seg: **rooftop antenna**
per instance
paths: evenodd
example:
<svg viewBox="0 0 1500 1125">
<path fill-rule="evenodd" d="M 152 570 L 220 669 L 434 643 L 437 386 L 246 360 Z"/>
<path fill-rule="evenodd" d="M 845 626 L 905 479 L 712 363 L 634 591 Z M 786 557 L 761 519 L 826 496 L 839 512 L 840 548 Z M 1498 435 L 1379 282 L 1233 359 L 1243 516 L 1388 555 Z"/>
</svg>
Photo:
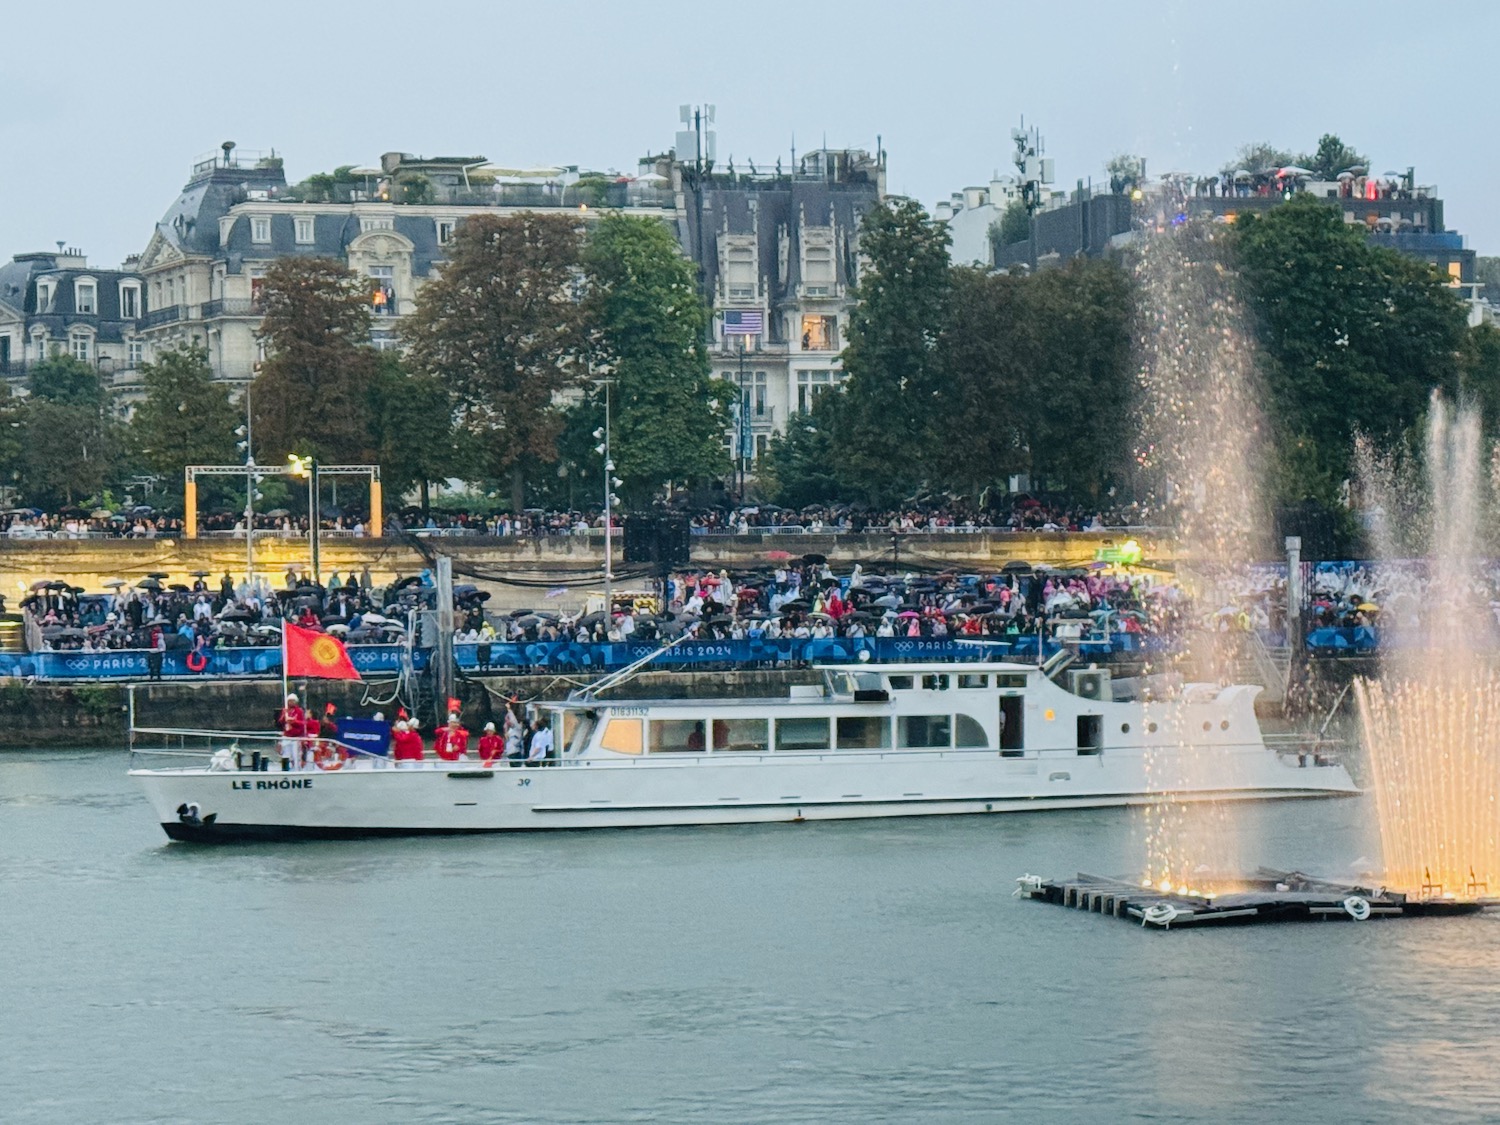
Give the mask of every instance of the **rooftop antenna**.
<svg viewBox="0 0 1500 1125">
<path fill-rule="evenodd" d="M 65 240 L 57 240 L 56 244 L 59 254 L 63 253 L 65 246 Z"/>
</svg>

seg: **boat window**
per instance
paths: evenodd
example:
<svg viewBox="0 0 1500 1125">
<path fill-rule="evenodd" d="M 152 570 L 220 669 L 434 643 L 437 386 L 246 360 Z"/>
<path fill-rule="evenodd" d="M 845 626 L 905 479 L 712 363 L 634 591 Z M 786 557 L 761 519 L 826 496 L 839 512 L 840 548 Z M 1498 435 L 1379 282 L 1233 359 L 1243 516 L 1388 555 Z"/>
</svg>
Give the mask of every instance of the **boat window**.
<svg viewBox="0 0 1500 1125">
<path fill-rule="evenodd" d="M 987 749 L 989 745 L 987 735 L 983 727 L 977 720 L 966 714 L 958 714 L 956 718 L 956 725 L 955 729 L 956 739 L 955 744 L 957 748 L 971 749 L 976 748 Z"/>
<path fill-rule="evenodd" d="M 946 748 L 951 745 L 952 715 L 934 715 L 930 716 L 898 716 L 897 729 L 898 746 L 904 748 Z"/>
<path fill-rule="evenodd" d="M 841 673 L 836 678 L 836 687 L 839 694 L 852 694 L 857 691 L 877 691 L 881 689 L 881 678 L 878 673 Z"/>
<path fill-rule="evenodd" d="M 958 674 L 958 689 L 983 689 L 988 687 L 988 674 Z"/>
<path fill-rule="evenodd" d="M 575 755 L 580 753 L 584 750 L 593 731 L 597 717 L 594 712 L 579 713 L 566 710 L 563 714 L 563 728 L 565 735 L 561 745 L 567 748 L 568 752 Z"/>
<path fill-rule="evenodd" d="M 634 754 L 641 754 L 643 750 L 642 721 L 638 719 L 611 719 L 606 726 L 600 744 L 601 748 L 619 753 Z"/>
<path fill-rule="evenodd" d="M 1098 754 L 1103 748 L 1102 715 L 1081 715 L 1076 718 L 1077 734 L 1077 749 L 1079 754 Z"/>
<path fill-rule="evenodd" d="M 888 685 L 891 690 L 911 690 L 914 685 L 914 677 L 911 675 L 890 675 L 888 678 Z"/>
<path fill-rule="evenodd" d="M 996 674 L 996 687 L 1003 689 L 1025 689 L 1027 685 L 1027 674 Z"/>
<path fill-rule="evenodd" d="M 929 674 L 922 677 L 922 685 L 925 690 L 947 690 L 949 686 L 949 676 L 946 674 Z"/>
<path fill-rule="evenodd" d="M 735 751 L 765 753 L 768 749 L 768 720 L 760 718 L 713 719 L 713 750 L 718 751 Z"/>
<path fill-rule="evenodd" d="M 701 752 L 705 750 L 704 725 L 703 720 L 653 720 L 650 724 L 650 738 L 649 749 L 651 753 Z"/>
<path fill-rule="evenodd" d="M 825 750 L 830 748 L 829 721 L 825 718 L 780 718 L 775 722 L 776 750 L 783 751 Z"/>
<path fill-rule="evenodd" d="M 883 749 L 890 745 L 890 723 L 885 717 L 867 716 L 841 716 L 836 718 L 836 730 L 837 748 L 841 750 L 858 749 Z"/>
</svg>

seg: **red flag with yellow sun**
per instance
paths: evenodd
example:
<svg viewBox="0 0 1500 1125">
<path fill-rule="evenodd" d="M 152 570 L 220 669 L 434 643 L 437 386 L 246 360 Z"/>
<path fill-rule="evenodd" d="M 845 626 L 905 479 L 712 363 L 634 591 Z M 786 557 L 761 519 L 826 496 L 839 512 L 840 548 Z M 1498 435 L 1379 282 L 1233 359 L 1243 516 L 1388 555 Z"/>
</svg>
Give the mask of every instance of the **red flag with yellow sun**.
<svg viewBox="0 0 1500 1125">
<path fill-rule="evenodd" d="M 284 658 L 286 663 L 286 675 L 291 678 L 362 679 L 351 660 L 343 643 L 327 634 L 286 622 L 283 627 Z"/>
</svg>

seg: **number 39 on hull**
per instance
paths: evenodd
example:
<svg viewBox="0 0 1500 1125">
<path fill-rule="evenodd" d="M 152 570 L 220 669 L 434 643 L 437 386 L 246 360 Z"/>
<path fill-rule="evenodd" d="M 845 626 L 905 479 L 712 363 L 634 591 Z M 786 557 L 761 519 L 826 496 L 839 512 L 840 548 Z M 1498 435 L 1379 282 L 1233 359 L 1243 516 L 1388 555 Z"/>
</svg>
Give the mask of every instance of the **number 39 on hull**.
<svg viewBox="0 0 1500 1125">
<path fill-rule="evenodd" d="M 1316 753 L 1269 748 L 1252 709 L 1255 686 L 1188 685 L 1177 698 L 1153 702 L 1113 699 L 1107 671 L 1072 671 L 1066 688 L 1035 667 L 999 662 L 823 668 L 823 684 L 794 688 L 781 699 L 604 700 L 586 695 L 540 707 L 555 733 L 555 751 L 540 764 L 429 761 L 398 769 L 382 757 L 356 752 L 334 770 L 257 771 L 244 768 L 246 755 L 227 753 L 228 735 L 206 766 L 132 769 L 170 838 L 217 841 L 738 823 L 1005 812 L 1203 800 L 1244 800 L 1357 793 L 1344 767 Z"/>
</svg>

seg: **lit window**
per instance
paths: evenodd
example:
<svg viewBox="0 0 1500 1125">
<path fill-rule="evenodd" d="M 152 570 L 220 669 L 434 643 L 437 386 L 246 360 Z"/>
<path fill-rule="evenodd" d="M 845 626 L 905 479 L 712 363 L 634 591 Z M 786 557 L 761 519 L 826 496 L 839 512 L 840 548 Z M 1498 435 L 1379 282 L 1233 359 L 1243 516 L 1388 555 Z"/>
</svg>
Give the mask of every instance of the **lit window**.
<svg viewBox="0 0 1500 1125">
<path fill-rule="evenodd" d="M 97 286 L 92 282 L 79 281 L 75 285 L 75 310 L 78 314 L 91 315 L 97 313 Z"/>
<path fill-rule="evenodd" d="M 396 311 L 396 298 L 393 285 L 394 279 L 394 268 L 390 266 L 370 266 L 367 271 L 371 281 L 371 303 L 376 315 L 394 315 Z"/>
<path fill-rule="evenodd" d="M 269 243 L 271 239 L 271 226 L 269 217 L 253 217 L 251 221 L 252 233 L 252 242 L 259 243 Z"/>
<path fill-rule="evenodd" d="M 70 337 L 69 344 L 72 357 L 82 362 L 89 362 L 91 353 L 91 339 L 87 333 L 72 333 Z"/>
<path fill-rule="evenodd" d="M 138 285 L 129 284 L 120 286 L 120 315 L 122 319 L 137 319 L 140 315 L 140 289 Z"/>
<path fill-rule="evenodd" d="M 802 316 L 801 346 L 803 350 L 814 351 L 826 351 L 837 350 L 837 333 L 836 318 L 831 316 Z"/>
<path fill-rule="evenodd" d="M 295 221 L 295 240 L 297 244 L 307 245 L 314 243 L 314 219 L 310 217 L 298 217 Z"/>
</svg>

